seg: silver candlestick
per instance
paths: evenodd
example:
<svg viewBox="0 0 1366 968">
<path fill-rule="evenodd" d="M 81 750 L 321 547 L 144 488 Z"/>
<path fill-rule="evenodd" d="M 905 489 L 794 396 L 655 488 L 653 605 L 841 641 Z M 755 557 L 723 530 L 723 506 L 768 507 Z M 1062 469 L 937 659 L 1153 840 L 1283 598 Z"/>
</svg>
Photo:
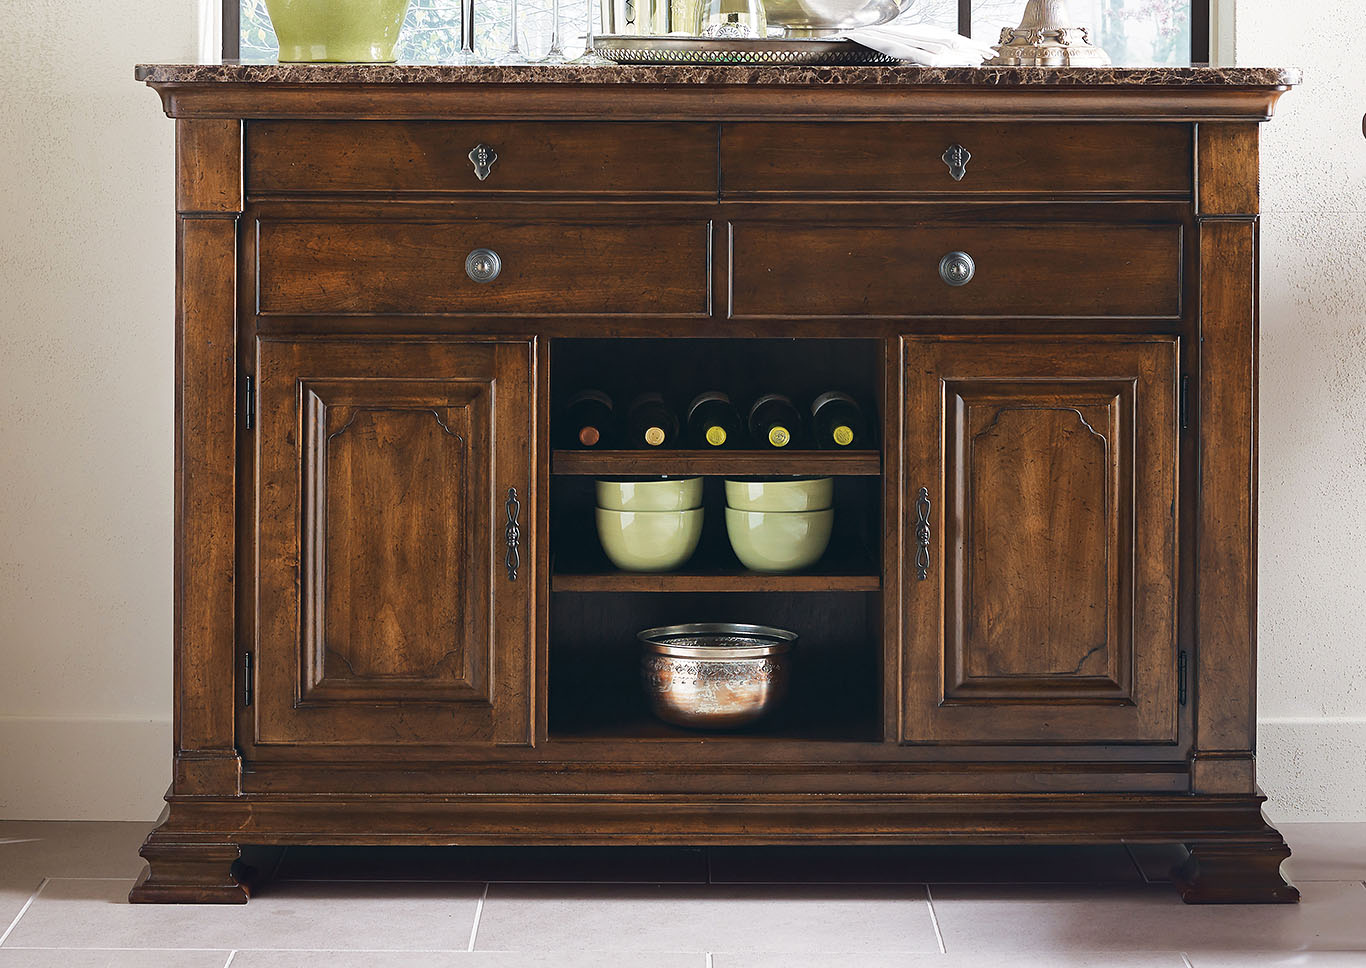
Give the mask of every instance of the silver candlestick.
<svg viewBox="0 0 1366 968">
<path fill-rule="evenodd" d="M 1056 67 L 1069 66 L 1099 67 L 1110 65 L 1110 59 L 1103 49 L 1090 44 L 1087 28 L 1073 26 L 1064 0 L 1029 0 L 1019 27 L 1002 29 L 1000 43 L 995 47 L 999 55 L 986 63 L 996 66 Z"/>
</svg>

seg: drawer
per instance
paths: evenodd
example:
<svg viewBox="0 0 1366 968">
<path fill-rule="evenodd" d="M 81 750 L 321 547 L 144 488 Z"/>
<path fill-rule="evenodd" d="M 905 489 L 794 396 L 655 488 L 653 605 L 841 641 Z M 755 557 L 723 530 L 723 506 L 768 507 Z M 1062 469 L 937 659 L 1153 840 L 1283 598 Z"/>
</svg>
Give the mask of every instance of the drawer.
<svg viewBox="0 0 1366 968">
<path fill-rule="evenodd" d="M 403 192 L 420 193 L 544 193 L 609 195 L 714 195 L 716 190 L 716 131 L 714 125 L 697 123 L 455 122 L 374 122 L 264 121 L 248 123 L 245 152 L 246 185 L 249 193 Z M 481 180 L 469 155 L 478 145 L 486 145 L 496 157 Z"/>
<path fill-rule="evenodd" d="M 1110 193 L 1165 197 L 1190 195 L 1193 183 L 1192 126 L 1174 123 L 916 123 L 853 122 L 849 123 L 737 123 L 724 125 L 721 136 L 722 187 L 724 195 L 777 194 L 949 194 Z M 954 179 L 945 156 L 953 146 L 961 146 L 969 156 L 961 179 Z"/>
<path fill-rule="evenodd" d="M 808 225 L 758 220 L 731 223 L 731 316 L 1071 316 L 1178 317 L 1181 312 L 1182 226 L 1178 224 L 1051 224 L 1045 228 L 1015 224 L 851 225 Z M 976 267 L 967 284 L 949 285 L 941 275 L 941 259 L 953 252 L 967 252 Z"/>
<path fill-rule="evenodd" d="M 430 314 L 499 314 L 550 315 L 566 313 L 700 315 L 709 313 L 709 224 L 706 220 L 633 224 L 495 220 L 426 222 L 258 221 L 257 264 L 258 312 L 263 315 Z M 467 270 L 467 258 L 477 249 L 492 250 L 502 265 L 492 281 L 475 282 Z"/>
</svg>

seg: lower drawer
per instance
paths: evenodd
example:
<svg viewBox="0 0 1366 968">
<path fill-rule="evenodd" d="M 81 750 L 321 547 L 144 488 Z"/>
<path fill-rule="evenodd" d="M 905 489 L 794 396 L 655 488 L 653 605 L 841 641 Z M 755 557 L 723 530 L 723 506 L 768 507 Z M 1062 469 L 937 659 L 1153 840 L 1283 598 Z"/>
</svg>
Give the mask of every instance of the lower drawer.
<svg viewBox="0 0 1366 968">
<path fill-rule="evenodd" d="M 641 224 L 493 220 L 426 222 L 265 220 L 258 222 L 257 249 L 258 312 L 263 315 L 432 314 L 638 314 L 695 315 L 709 313 L 709 221 L 703 220 Z M 467 263 L 480 251 L 496 254 L 497 272 L 490 280 L 475 281 L 492 264 L 487 255 L 472 269 Z"/>
<path fill-rule="evenodd" d="M 731 223 L 730 312 L 732 316 L 984 316 L 1178 317 L 1181 313 L 1182 226 L 1178 224 L 1053 224 L 1043 228 L 1018 224 L 850 225 L 810 225 L 758 220 Z M 971 264 L 971 276 L 963 283 L 962 267 Z"/>
</svg>

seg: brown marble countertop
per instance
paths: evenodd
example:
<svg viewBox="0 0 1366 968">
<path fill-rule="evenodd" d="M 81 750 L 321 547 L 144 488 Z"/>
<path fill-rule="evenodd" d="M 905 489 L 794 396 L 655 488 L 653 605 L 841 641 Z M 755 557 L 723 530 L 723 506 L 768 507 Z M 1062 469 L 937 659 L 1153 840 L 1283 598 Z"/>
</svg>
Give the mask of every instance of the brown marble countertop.
<svg viewBox="0 0 1366 968">
<path fill-rule="evenodd" d="M 138 64 L 135 77 L 152 85 L 267 84 L 410 85 L 512 84 L 837 86 L 932 85 L 997 88 L 1036 87 L 1279 87 L 1299 84 L 1301 74 L 1285 68 L 1205 67 L 1014 68 L 1010 67 L 932 68 L 909 65 L 824 67 L 786 66 L 701 66 L 687 65 L 590 67 L 538 65 L 516 66 L 403 64 L 293 64 L 228 62 L 219 64 Z"/>
</svg>

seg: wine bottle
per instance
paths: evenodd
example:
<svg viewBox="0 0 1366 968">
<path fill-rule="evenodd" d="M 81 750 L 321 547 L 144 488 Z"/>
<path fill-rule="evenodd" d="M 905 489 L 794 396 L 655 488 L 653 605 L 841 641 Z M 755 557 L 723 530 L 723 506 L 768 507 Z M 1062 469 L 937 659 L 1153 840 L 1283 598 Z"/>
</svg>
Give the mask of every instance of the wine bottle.
<svg viewBox="0 0 1366 968">
<path fill-rule="evenodd" d="M 702 449 L 740 446 L 741 441 L 741 426 L 739 414 L 726 393 L 718 391 L 709 391 L 698 395 L 689 405 L 686 416 L 689 445 Z"/>
<path fill-rule="evenodd" d="M 778 394 L 767 394 L 756 400 L 750 410 L 748 417 L 748 427 L 751 439 L 756 446 L 778 448 L 797 447 L 802 432 L 802 420 L 799 412 L 788 397 Z"/>
<path fill-rule="evenodd" d="M 585 389 L 573 395 L 566 404 L 561 424 L 562 428 L 561 446 L 572 448 L 606 447 L 610 445 L 615 421 L 613 401 L 605 392 L 593 389 Z"/>
<path fill-rule="evenodd" d="M 662 448 L 676 443 L 679 435 L 679 422 L 677 416 L 665 403 L 661 393 L 643 393 L 636 397 L 628 407 L 627 420 L 627 445 L 636 448 Z"/>
<path fill-rule="evenodd" d="M 816 397 L 811 406 L 812 432 L 815 446 L 820 449 L 852 449 L 870 446 L 866 420 L 857 402 L 847 394 L 837 391 L 829 391 Z"/>
</svg>

